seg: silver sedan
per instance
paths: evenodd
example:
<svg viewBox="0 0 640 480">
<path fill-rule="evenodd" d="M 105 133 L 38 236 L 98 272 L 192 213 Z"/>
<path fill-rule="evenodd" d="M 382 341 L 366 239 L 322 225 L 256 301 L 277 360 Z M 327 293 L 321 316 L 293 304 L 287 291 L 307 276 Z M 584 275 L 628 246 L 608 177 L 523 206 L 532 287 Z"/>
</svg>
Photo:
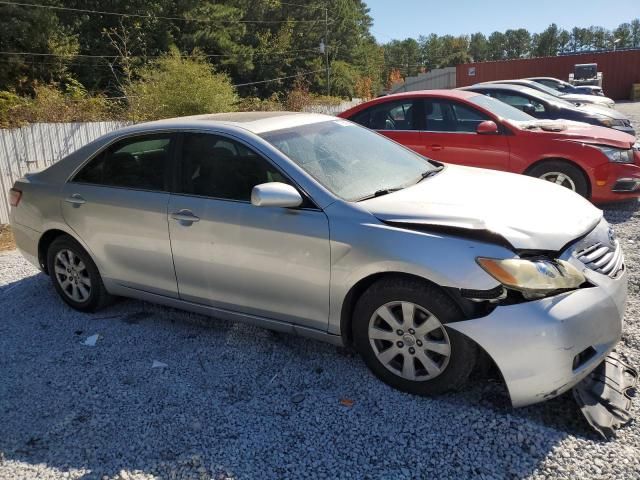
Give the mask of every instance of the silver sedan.
<svg viewBox="0 0 640 480">
<path fill-rule="evenodd" d="M 626 296 L 626 273 L 621 248 L 600 210 L 569 190 L 528 177 L 434 162 L 355 124 L 323 115 L 263 112 L 197 116 L 136 125 L 104 136 L 43 171 L 18 180 L 11 193 L 13 231 L 22 254 L 49 275 L 60 297 L 73 308 L 91 312 L 107 305 L 114 296 L 132 297 L 355 347 L 374 374 L 395 388 L 418 394 L 435 394 L 460 387 L 470 375 L 482 350 L 497 364 L 515 406 L 527 405 L 561 394 L 590 373 L 620 340 Z"/>
</svg>

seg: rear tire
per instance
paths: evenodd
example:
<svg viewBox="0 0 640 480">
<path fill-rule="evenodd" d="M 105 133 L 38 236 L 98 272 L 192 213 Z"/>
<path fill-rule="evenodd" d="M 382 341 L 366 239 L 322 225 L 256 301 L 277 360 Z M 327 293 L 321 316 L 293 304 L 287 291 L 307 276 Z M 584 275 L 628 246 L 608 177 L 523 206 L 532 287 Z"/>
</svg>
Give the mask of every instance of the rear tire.
<svg viewBox="0 0 640 480">
<path fill-rule="evenodd" d="M 459 332 L 445 327 L 448 323 L 461 320 L 464 316 L 458 306 L 441 289 L 429 283 L 411 279 L 389 278 L 374 283 L 360 298 L 355 307 L 352 327 L 355 347 L 371 371 L 384 382 L 397 389 L 414 394 L 425 395 L 435 395 L 460 388 L 466 382 L 476 363 L 477 345 Z"/>
<path fill-rule="evenodd" d="M 558 184 L 574 191 L 585 198 L 589 198 L 589 183 L 583 172 L 577 167 L 567 162 L 559 160 L 552 160 L 543 162 L 535 166 L 528 171 L 527 175 Z"/>
<path fill-rule="evenodd" d="M 113 297 L 106 291 L 97 267 L 90 256 L 78 242 L 68 235 L 62 235 L 52 242 L 47 252 L 47 268 L 55 289 L 64 301 L 74 309 L 85 312 L 94 312 L 111 303 Z"/>
</svg>

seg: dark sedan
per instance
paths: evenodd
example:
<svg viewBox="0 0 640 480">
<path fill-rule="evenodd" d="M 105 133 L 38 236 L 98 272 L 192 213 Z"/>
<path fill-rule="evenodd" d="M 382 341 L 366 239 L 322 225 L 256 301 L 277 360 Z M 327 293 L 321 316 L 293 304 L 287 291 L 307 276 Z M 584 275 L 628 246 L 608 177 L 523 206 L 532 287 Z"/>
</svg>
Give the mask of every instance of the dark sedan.
<svg viewBox="0 0 640 480">
<path fill-rule="evenodd" d="M 552 96 L 540 91 L 527 87 L 516 85 L 497 83 L 486 83 L 462 88 L 495 98 L 515 107 L 539 119 L 547 119 L 554 120 L 563 119 L 583 122 L 595 125 L 609 127 L 635 136 L 635 132 L 629 119 L 619 112 L 613 109 L 587 105 L 577 106 L 560 98 Z"/>
</svg>

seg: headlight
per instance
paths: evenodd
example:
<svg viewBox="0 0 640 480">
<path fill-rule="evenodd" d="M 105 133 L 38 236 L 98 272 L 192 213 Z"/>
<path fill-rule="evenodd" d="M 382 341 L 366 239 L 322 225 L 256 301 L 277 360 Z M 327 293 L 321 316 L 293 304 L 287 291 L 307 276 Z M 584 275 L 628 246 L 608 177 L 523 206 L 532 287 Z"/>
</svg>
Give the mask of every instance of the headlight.
<svg viewBox="0 0 640 480">
<path fill-rule="evenodd" d="M 597 121 L 602 125 L 610 128 L 615 127 L 624 127 L 626 126 L 624 121 L 620 119 L 615 119 L 607 117 L 597 117 Z"/>
<path fill-rule="evenodd" d="M 497 259 L 478 257 L 477 262 L 486 272 L 508 288 L 521 291 L 526 298 L 538 298 L 543 297 L 555 291 L 576 289 L 586 281 L 582 273 L 566 261 L 560 260 L 553 260 Z"/>
<path fill-rule="evenodd" d="M 608 159 L 610 162 L 619 163 L 634 163 L 634 153 L 633 149 L 619 149 L 611 147 L 597 147 Z"/>
</svg>

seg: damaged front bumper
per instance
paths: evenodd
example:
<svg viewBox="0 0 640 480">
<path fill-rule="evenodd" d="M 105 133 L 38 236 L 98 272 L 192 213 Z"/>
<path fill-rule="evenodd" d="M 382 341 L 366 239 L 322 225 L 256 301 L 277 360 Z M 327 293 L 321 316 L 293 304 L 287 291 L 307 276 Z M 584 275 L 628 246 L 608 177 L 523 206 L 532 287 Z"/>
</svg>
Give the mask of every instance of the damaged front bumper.
<svg viewBox="0 0 640 480">
<path fill-rule="evenodd" d="M 488 316 L 449 324 L 447 326 L 464 334 L 481 346 L 492 358 L 502 374 L 514 407 L 521 407 L 549 399 L 568 391 L 598 366 L 620 340 L 627 293 L 627 274 L 624 270 L 619 277 L 614 279 L 587 269 L 583 274 L 594 286 L 538 300 L 495 308 Z"/>
</svg>

